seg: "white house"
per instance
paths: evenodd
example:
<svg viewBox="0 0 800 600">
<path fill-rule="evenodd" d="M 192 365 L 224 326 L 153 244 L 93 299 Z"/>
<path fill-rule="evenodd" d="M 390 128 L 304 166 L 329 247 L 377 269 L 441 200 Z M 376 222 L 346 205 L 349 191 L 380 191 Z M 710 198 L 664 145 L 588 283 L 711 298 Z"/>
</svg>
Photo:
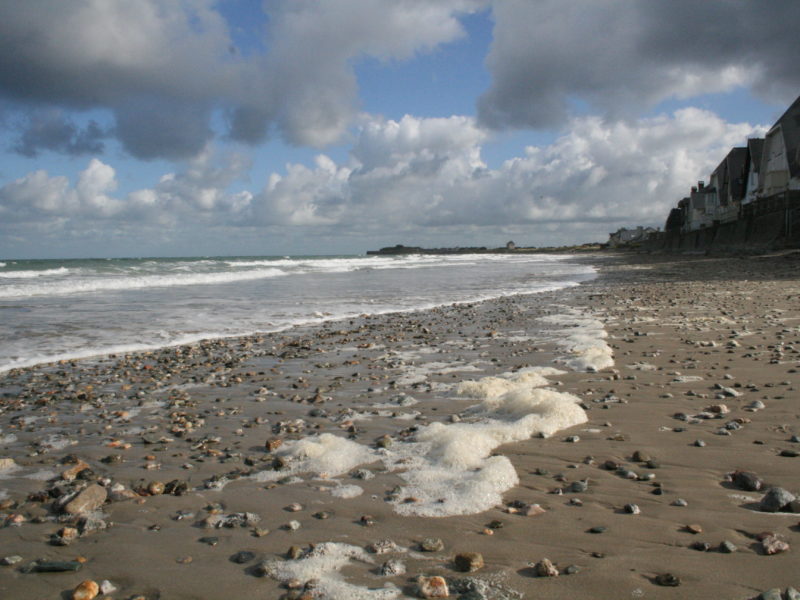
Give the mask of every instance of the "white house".
<svg viewBox="0 0 800 600">
<path fill-rule="evenodd" d="M 759 196 L 766 198 L 792 190 L 800 190 L 800 96 L 794 102 L 766 134 L 763 147 L 760 170 Z"/>
</svg>

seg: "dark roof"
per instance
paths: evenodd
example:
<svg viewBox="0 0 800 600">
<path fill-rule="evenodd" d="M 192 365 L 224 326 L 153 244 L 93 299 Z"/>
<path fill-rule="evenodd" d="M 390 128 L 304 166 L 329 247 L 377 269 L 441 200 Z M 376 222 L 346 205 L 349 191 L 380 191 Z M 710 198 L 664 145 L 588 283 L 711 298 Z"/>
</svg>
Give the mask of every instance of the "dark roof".
<svg viewBox="0 0 800 600">
<path fill-rule="evenodd" d="M 753 170 L 754 172 L 758 173 L 760 172 L 762 153 L 763 155 L 764 138 L 750 138 L 748 141 L 748 168 Z"/>
</svg>

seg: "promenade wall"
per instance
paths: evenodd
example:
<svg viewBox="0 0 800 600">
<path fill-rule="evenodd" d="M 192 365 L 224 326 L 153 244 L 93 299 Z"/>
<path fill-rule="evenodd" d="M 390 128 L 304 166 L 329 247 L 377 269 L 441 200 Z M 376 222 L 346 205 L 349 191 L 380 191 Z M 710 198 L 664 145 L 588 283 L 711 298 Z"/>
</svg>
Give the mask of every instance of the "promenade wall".
<svg viewBox="0 0 800 600">
<path fill-rule="evenodd" d="M 782 194 L 757 201 L 742 207 L 738 220 L 724 223 L 716 223 L 711 226 L 688 232 L 659 232 L 650 236 L 640 247 L 646 251 L 660 251 L 686 253 L 728 252 L 735 251 L 760 251 L 787 248 L 800 248 L 800 191 L 790 191 Z"/>
</svg>

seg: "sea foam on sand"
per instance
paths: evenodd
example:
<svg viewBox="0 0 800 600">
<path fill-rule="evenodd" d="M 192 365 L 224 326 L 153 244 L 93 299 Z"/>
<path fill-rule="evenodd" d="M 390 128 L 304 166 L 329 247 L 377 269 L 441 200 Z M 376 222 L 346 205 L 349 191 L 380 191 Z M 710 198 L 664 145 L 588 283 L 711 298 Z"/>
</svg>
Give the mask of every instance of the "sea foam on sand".
<svg viewBox="0 0 800 600">
<path fill-rule="evenodd" d="M 374 561 L 362 548 L 342 543 L 327 542 L 316 545 L 313 551 L 300 560 L 274 560 L 265 562 L 263 566 L 265 573 L 274 579 L 285 582 L 292 580 L 306 581 L 315 580 L 314 598 L 330 598 L 354 600 L 391 600 L 400 597 L 400 590 L 392 586 L 379 589 L 368 589 L 350 584 L 344 581 L 339 571 L 353 562 L 373 565 Z"/>
<path fill-rule="evenodd" d="M 536 435 L 551 435 L 561 429 L 585 422 L 587 418 L 576 396 L 543 388 L 548 382 L 544 375 L 558 373 L 554 368 L 533 368 L 513 374 L 484 378 L 476 382 L 465 382 L 459 385 L 458 392 L 483 401 L 463 413 L 470 421 L 450 424 L 436 422 L 420 429 L 413 441 L 399 446 L 386 463 L 392 469 L 404 468 L 399 474 L 407 484 L 400 491 L 394 508 L 399 514 L 437 517 L 480 513 L 502 502 L 502 494 L 519 483 L 516 471 L 508 458 L 503 456 L 491 456 L 492 451 L 502 444 L 524 440 Z"/>
<path fill-rule="evenodd" d="M 557 344 L 569 352 L 569 356 L 562 361 L 572 370 L 594 372 L 614 366 L 613 351 L 605 341 L 607 334 L 603 322 L 569 307 L 564 313 L 542 317 L 541 321 L 559 327 Z"/>
<path fill-rule="evenodd" d="M 345 473 L 360 465 L 381 460 L 387 470 L 397 473 L 406 483 L 395 495 L 394 510 L 401 515 L 438 517 L 480 513 L 501 503 L 503 493 L 517 485 L 519 481 L 515 468 L 506 456 L 490 456 L 499 445 L 528 439 L 536 435 L 549 436 L 559 430 L 585 422 L 587 418 L 578 397 L 543 387 L 549 383 L 545 376 L 563 373 L 550 367 L 537 367 L 459 384 L 456 393 L 481 401 L 463 411 L 463 421 L 448 424 L 437 422 L 421 427 L 412 440 L 377 450 L 329 433 L 289 442 L 275 454 L 286 460 L 285 468 L 275 471 L 263 471 L 252 476 L 259 481 L 272 481 L 291 475 L 310 472 L 323 477 L 334 477 Z"/>
<path fill-rule="evenodd" d="M 324 433 L 318 436 L 313 436 L 288 443 L 274 454 L 288 460 L 286 468 L 275 471 L 263 471 L 252 476 L 258 481 L 273 481 L 287 476 L 303 473 L 313 473 L 321 477 L 333 477 L 345 473 L 362 464 L 373 462 L 378 459 L 376 452 L 363 445 L 329 433 Z"/>
</svg>

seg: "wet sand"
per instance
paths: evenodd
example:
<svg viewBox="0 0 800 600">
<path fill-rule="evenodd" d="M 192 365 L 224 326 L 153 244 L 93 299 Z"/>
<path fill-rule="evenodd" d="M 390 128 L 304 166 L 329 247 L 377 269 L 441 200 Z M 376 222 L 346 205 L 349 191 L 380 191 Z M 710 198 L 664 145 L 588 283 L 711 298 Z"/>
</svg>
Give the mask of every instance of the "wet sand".
<svg viewBox="0 0 800 600">
<path fill-rule="evenodd" d="M 18 556 L 0 569 L 0 598 L 68 598 L 82 580 L 108 581 L 115 589 L 101 598 L 341 597 L 348 598 L 418 597 L 417 575 L 447 578 L 453 598 L 753 598 L 770 588 L 800 587 L 796 556 L 800 514 L 758 510 L 765 489 L 775 485 L 800 495 L 800 378 L 800 259 L 796 253 L 768 257 L 714 258 L 623 256 L 591 258 L 602 272 L 598 279 L 572 289 L 413 313 L 370 317 L 242 339 L 214 341 L 155 352 L 45 366 L 0 374 L 0 460 L 0 540 L 0 559 Z M 328 432 L 379 453 L 381 447 L 400 448 L 428 423 L 450 423 L 477 400 L 456 394 L 455 383 L 519 371 L 532 366 L 556 366 L 566 372 L 549 378 L 548 388 L 579 397 L 588 421 L 556 433 L 499 446 L 491 453 L 509 458 L 520 480 L 496 507 L 476 514 L 443 517 L 399 516 L 397 491 L 403 473 L 378 460 L 335 474 L 294 473 L 277 445 Z M 616 364 L 593 373 L 566 369 L 565 330 L 541 318 L 572 310 L 591 315 L 604 324 Z M 91 486 L 101 487 L 99 506 L 65 512 L 71 494 Z M 480 552 L 485 565 L 473 573 L 457 572 L 452 558 L 463 552 Z M 79 571 L 37 572 L 37 561 L 78 561 Z M 736 470 L 754 473 L 762 489 L 745 490 L 726 476 Z M 771 531 L 791 548 L 769 555 L 758 535 Z M 539 577 L 534 565 L 547 557 L 561 574 Z M 381 573 L 381 566 L 392 558 L 406 566 L 404 574 Z M 427 553 L 419 546 L 427 538 L 441 539 L 444 547 Z M 278 475 L 260 479 L 252 475 L 278 468 Z"/>
</svg>

